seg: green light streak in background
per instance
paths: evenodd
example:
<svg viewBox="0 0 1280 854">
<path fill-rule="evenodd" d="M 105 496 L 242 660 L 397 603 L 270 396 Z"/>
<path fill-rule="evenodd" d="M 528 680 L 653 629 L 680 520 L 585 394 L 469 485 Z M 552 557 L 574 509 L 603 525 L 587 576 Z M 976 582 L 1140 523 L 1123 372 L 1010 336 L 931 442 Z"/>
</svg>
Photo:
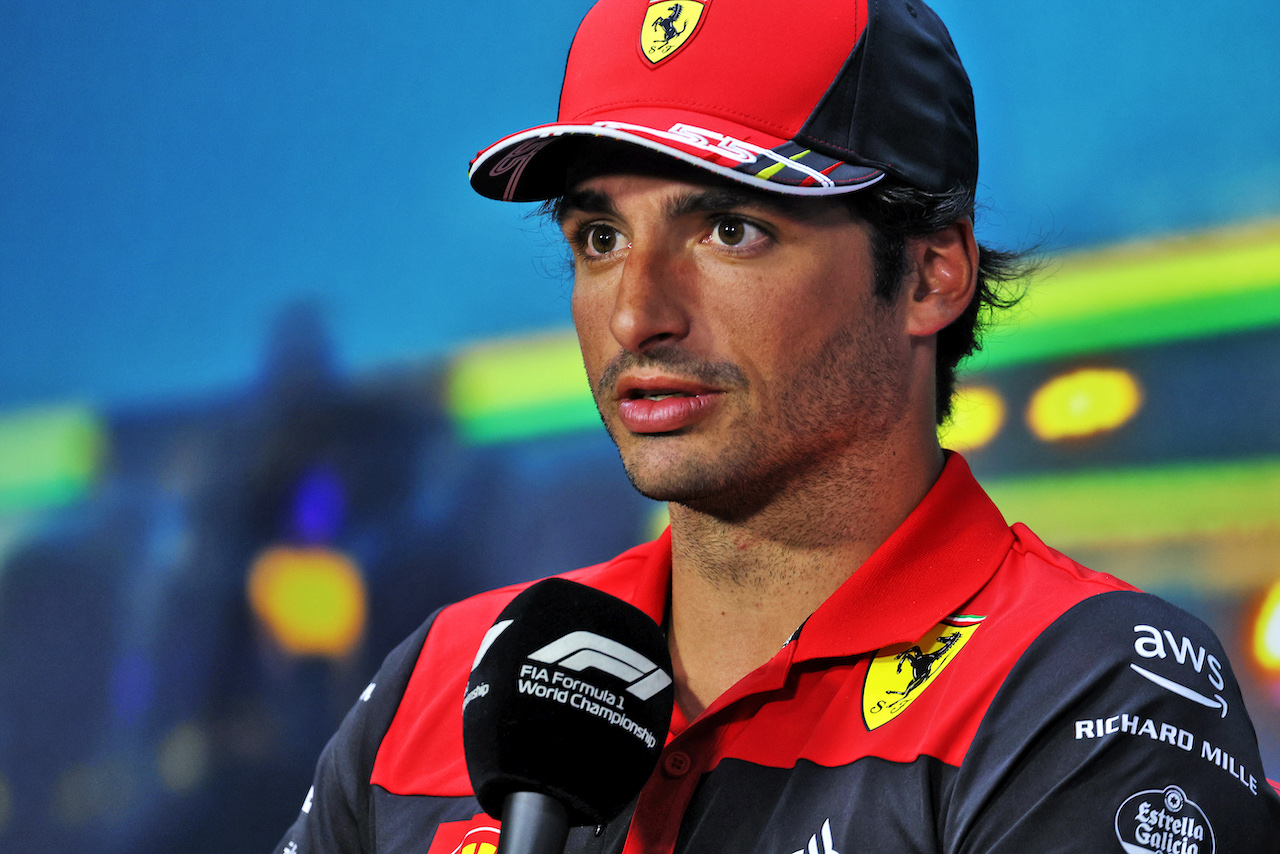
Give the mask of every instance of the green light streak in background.
<svg viewBox="0 0 1280 854">
<path fill-rule="evenodd" d="M 1241 461 L 1181 464 L 1167 466 L 1045 475 L 984 482 L 984 487 L 1010 522 L 1021 521 L 1056 548 L 1186 540 L 1227 531 L 1239 533 L 1280 530 L 1280 458 L 1261 458 Z"/>
<path fill-rule="evenodd" d="M 1280 222 L 1208 236 L 1192 237 L 1060 258 L 1034 281 L 1023 304 L 1014 310 L 1012 321 L 994 330 L 970 368 L 976 371 L 1075 355 L 1262 328 L 1280 324 Z"/>
<path fill-rule="evenodd" d="M 556 334 L 529 339 L 483 345 L 462 354 L 453 362 L 448 380 L 446 406 L 467 441 L 475 443 L 516 440 L 570 431 L 600 424 L 590 393 L 576 338 L 573 334 Z"/>
<path fill-rule="evenodd" d="M 968 366 L 975 371 L 1124 348 L 1280 325 L 1280 222 L 1266 222 L 1225 231 L 1060 257 L 1041 275 L 1010 319 L 990 334 L 984 349 Z M 575 339 L 571 332 L 489 345 L 463 353 L 454 361 L 449 382 L 449 410 L 466 441 L 477 443 L 516 440 L 597 426 L 598 419 L 589 395 Z"/>
<path fill-rule="evenodd" d="M 0 419 L 0 514 L 63 505 L 79 499 L 88 491 L 96 474 L 105 444 L 104 430 L 96 415 L 85 407 L 67 406 L 48 409 L 27 411 Z"/>
</svg>

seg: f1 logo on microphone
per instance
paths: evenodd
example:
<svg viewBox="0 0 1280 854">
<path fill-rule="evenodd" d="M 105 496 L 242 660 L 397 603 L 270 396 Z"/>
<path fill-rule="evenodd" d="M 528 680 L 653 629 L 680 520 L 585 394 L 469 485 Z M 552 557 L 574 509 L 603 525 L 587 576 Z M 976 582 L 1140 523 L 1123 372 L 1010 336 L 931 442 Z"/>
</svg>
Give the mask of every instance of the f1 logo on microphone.
<svg viewBox="0 0 1280 854">
<path fill-rule="evenodd" d="M 541 663 L 552 664 L 577 672 L 592 668 L 606 672 L 630 683 L 626 690 L 641 700 L 648 700 L 671 684 L 671 677 L 654 663 L 625 645 L 589 631 L 579 630 L 570 633 L 544 646 L 530 655 L 530 659 Z"/>
</svg>

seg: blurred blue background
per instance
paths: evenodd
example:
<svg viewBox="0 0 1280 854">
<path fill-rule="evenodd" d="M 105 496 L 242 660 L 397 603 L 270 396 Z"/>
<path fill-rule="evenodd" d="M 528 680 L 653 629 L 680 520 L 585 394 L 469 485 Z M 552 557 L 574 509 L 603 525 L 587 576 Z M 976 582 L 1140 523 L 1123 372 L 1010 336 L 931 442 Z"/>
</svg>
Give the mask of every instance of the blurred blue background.
<svg viewBox="0 0 1280 854">
<path fill-rule="evenodd" d="M 0 719 L 0 851 L 267 851 L 298 811 L 318 752 L 385 652 L 440 604 L 482 588 L 606 559 L 662 525 L 661 508 L 632 493 L 583 392 L 568 326 L 568 278 L 557 238 L 523 208 L 476 197 L 465 182 L 469 157 L 502 134 L 552 118 L 567 44 L 589 2 L 174 3 L 0 0 Z M 1023 309 L 974 362 L 949 444 L 963 448 L 1005 512 L 1084 562 L 1164 595 L 1211 622 L 1228 648 L 1255 718 L 1269 776 L 1280 776 L 1280 152 L 1280 5 L 1260 2 L 1087 2 L 1032 8 L 1006 0 L 937 0 L 974 82 L 983 150 L 980 238 L 1007 247 L 1039 246 L 1050 262 Z"/>
</svg>

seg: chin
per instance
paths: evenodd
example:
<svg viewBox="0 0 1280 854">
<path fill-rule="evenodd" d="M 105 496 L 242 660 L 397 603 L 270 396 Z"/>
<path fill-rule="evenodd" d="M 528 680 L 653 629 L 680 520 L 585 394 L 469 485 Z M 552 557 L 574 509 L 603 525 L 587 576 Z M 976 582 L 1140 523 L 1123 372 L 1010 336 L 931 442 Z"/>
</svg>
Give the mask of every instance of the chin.
<svg viewBox="0 0 1280 854">
<path fill-rule="evenodd" d="M 775 479 L 764 476 L 752 466 L 720 460 L 714 465 L 702 460 L 659 465 L 627 460 L 624 456 L 624 469 L 634 488 L 644 496 L 653 500 L 676 503 L 725 520 L 741 519 L 751 515 L 767 503 L 776 493 Z"/>
<path fill-rule="evenodd" d="M 724 488 L 724 472 L 714 470 L 705 461 L 685 459 L 654 459 L 655 454 L 621 453 L 625 471 L 634 488 L 643 495 L 654 500 L 684 502 L 710 497 Z"/>
</svg>

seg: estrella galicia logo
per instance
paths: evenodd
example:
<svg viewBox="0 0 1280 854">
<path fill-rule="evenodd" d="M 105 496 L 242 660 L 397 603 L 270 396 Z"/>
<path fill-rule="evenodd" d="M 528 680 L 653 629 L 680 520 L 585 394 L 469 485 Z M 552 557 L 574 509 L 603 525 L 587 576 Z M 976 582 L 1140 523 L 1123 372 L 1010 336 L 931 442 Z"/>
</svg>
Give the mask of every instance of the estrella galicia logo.
<svg viewBox="0 0 1280 854">
<path fill-rule="evenodd" d="M 1177 786 L 1171 785 L 1162 790 L 1155 789 L 1139 792 L 1127 798 L 1117 811 L 1115 819 L 1115 833 L 1126 854 L 1214 854 L 1216 845 L 1213 830 L 1201 808 L 1186 797 L 1185 792 Z"/>
<path fill-rule="evenodd" d="M 645 59 L 655 65 L 671 56 L 692 38 L 702 19 L 704 11 L 710 0 L 677 0 L 654 0 L 649 7 L 644 18 L 640 35 L 640 50 Z"/>
<path fill-rule="evenodd" d="M 555 664 L 567 670 L 579 672 L 592 668 L 611 674 L 629 683 L 626 691 L 642 700 L 648 700 L 671 684 L 671 677 L 656 664 L 625 645 L 589 631 L 579 630 L 570 633 L 542 647 L 529 656 L 531 660 L 546 664 Z"/>
</svg>

